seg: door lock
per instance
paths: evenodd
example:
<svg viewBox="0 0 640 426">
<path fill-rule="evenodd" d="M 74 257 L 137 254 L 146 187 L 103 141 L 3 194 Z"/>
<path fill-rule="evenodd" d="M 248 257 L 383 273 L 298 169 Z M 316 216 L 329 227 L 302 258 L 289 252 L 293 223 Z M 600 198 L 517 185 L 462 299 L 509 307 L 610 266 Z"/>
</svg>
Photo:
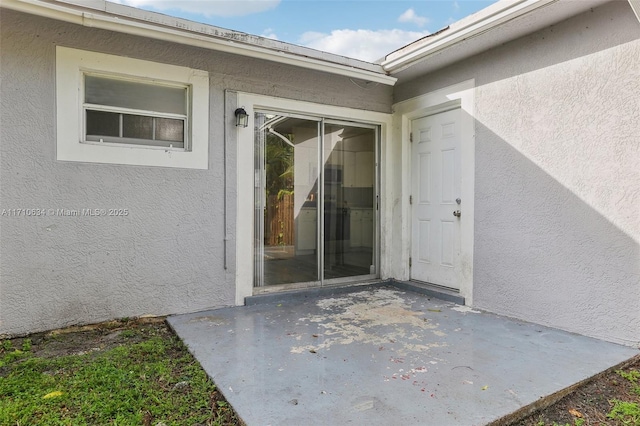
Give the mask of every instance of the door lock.
<svg viewBox="0 0 640 426">
<path fill-rule="evenodd" d="M 461 211 L 459 210 L 457 210 L 453 212 L 453 215 L 459 218 L 461 215 Z"/>
</svg>

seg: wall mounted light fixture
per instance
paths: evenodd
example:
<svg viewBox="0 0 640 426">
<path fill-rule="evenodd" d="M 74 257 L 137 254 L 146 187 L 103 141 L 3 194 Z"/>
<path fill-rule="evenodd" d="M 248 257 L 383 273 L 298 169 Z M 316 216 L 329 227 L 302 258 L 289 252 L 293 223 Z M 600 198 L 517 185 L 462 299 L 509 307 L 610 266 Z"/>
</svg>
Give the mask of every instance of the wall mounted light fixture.
<svg viewBox="0 0 640 426">
<path fill-rule="evenodd" d="M 244 108 L 240 107 L 235 110 L 234 114 L 236 118 L 236 127 L 247 127 L 248 125 L 248 114 Z"/>
</svg>

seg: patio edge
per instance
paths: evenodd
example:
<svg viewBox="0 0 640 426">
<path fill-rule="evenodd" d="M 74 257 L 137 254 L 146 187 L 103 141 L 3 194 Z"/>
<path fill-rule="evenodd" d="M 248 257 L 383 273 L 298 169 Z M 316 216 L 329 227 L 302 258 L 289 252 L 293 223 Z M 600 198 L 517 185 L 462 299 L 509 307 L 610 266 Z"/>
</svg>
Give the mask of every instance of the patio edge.
<svg viewBox="0 0 640 426">
<path fill-rule="evenodd" d="M 613 371 L 624 368 L 640 359 L 640 353 L 628 359 L 606 369 L 594 375 L 547 396 L 540 397 L 540 399 L 509 414 L 487 424 L 487 426 L 509 426 L 537 412 L 545 409 L 558 402 L 565 397 L 571 394 L 581 387 Z"/>
</svg>

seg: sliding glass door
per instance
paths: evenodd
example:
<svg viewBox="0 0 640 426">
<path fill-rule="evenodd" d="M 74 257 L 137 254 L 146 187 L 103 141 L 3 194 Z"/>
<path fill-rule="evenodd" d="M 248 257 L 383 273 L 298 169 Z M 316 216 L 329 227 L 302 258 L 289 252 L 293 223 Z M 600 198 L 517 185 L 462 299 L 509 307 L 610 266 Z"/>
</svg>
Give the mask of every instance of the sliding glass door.
<svg viewBox="0 0 640 426">
<path fill-rule="evenodd" d="M 375 216 L 376 211 L 375 198 L 375 151 L 377 135 L 376 128 L 362 127 L 337 122 L 325 121 L 324 126 L 323 151 L 324 185 L 324 219 L 323 278 L 326 280 L 375 274 Z"/>
<path fill-rule="evenodd" d="M 255 214 L 254 225 L 255 269 L 254 283 L 259 287 L 298 283 L 312 285 L 376 277 L 376 189 L 375 156 L 378 136 L 376 127 L 279 113 L 257 112 L 255 116 Z"/>
</svg>

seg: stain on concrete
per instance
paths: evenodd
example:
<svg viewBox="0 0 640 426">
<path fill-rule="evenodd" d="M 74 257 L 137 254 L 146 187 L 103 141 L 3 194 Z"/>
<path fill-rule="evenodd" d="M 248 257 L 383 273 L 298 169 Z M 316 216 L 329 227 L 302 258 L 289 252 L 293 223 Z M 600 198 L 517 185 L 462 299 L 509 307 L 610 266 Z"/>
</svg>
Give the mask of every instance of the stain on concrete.
<svg viewBox="0 0 640 426">
<path fill-rule="evenodd" d="M 481 311 L 475 310 L 468 306 L 458 305 L 455 306 L 450 309 L 463 313 L 481 313 Z"/>
<path fill-rule="evenodd" d="M 412 353 L 427 353 L 432 348 L 446 346 L 446 343 L 436 341 L 425 344 L 423 334 L 426 329 L 438 336 L 445 336 L 446 334 L 438 330 L 438 325 L 425 317 L 424 312 L 413 309 L 405 293 L 390 289 L 379 289 L 375 291 L 362 291 L 347 296 L 323 299 L 316 302 L 322 313 L 298 319 L 302 322 L 315 323 L 324 330 L 321 341 L 316 344 L 293 346 L 290 352 L 298 354 L 313 351 L 329 350 L 333 345 L 346 345 L 354 343 L 368 343 L 382 348 L 391 343 L 396 344 L 395 352 L 400 356 Z"/>
</svg>

